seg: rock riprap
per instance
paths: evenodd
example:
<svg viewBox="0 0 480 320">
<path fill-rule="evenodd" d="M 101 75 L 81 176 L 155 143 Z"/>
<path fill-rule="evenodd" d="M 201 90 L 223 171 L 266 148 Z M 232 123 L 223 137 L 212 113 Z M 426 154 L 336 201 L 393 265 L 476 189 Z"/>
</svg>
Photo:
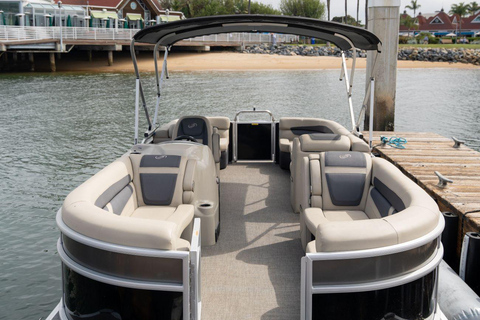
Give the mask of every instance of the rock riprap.
<svg viewBox="0 0 480 320">
<path fill-rule="evenodd" d="M 480 49 L 474 49 L 454 48 L 450 49 L 438 48 L 427 48 L 409 47 L 399 49 L 398 56 L 398 60 L 424 61 L 437 62 L 463 63 L 480 65 Z M 291 56 L 330 56 L 341 57 L 341 50 L 336 47 L 301 45 L 282 45 L 258 44 L 245 46 L 242 53 L 261 54 L 273 54 Z M 366 58 L 366 51 L 357 51 L 357 57 Z M 347 50 L 347 57 L 352 57 L 352 52 Z"/>
</svg>

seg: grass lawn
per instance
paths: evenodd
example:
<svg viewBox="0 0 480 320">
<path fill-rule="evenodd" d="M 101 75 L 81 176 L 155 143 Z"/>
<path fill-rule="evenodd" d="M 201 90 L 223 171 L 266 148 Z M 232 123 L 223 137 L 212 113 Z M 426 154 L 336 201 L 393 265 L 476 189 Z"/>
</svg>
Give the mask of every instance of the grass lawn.
<svg viewBox="0 0 480 320">
<path fill-rule="evenodd" d="M 474 49 L 480 49 L 480 44 L 399 44 L 399 48 L 415 47 L 420 48 L 440 48 L 451 49 L 455 48 Z"/>
</svg>

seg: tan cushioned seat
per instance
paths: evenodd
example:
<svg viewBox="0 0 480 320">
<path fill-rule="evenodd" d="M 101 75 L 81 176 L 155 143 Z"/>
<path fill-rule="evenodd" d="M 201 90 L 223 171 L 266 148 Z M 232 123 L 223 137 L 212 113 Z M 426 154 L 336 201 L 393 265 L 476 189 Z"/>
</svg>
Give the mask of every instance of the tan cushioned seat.
<svg viewBox="0 0 480 320">
<path fill-rule="evenodd" d="M 128 246 L 167 250 L 183 250 L 189 247 L 188 241 L 180 238 L 186 227 L 193 221 L 194 211 L 194 205 L 181 204 L 181 200 L 185 190 L 193 192 L 193 178 L 189 178 L 190 174 L 183 175 L 184 168 L 196 162 L 192 160 L 183 160 L 181 156 L 152 155 L 130 154 L 122 157 L 106 167 L 82 184 L 68 195 L 62 207 L 62 218 L 65 224 L 80 234 L 102 241 Z M 138 192 L 139 184 L 135 180 L 142 180 L 141 174 L 138 169 L 132 170 L 132 159 L 136 165 L 147 172 L 147 177 L 155 176 L 161 178 L 161 173 L 155 171 L 166 170 L 167 176 L 178 175 L 180 179 L 170 187 L 173 197 L 168 206 L 144 206 L 143 191 Z M 155 193 L 160 195 L 168 191 L 164 187 L 153 190 L 149 189 L 150 194 Z"/>
<path fill-rule="evenodd" d="M 176 234 L 179 238 L 183 231 L 191 222 L 194 216 L 194 205 L 180 205 L 177 207 L 149 206 L 145 206 L 139 207 L 132 213 L 131 217 L 145 219 L 153 220 L 157 220 L 176 223 L 177 227 Z"/>
<path fill-rule="evenodd" d="M 404 175 L 393 165 L 384 159 L 378 158 L 370 159 L 365 153 L 345 152 L 326 152 L 318 156 L 310 155 L 306 182 L 310 181 L 312 203 L 319 207 L 307 208 L 301 212 L 301 238 L 307 252 L 331 252 L 369 249 L 398 244 L 413 240 L 428 234 L 438 225 L 440 215 L 438 207 L 428 194 Z M 315 234 L 315 245 L 310 242 L 311 234 Z M 366 179 L 364 185 L 361 179 Z"/>
</svg>

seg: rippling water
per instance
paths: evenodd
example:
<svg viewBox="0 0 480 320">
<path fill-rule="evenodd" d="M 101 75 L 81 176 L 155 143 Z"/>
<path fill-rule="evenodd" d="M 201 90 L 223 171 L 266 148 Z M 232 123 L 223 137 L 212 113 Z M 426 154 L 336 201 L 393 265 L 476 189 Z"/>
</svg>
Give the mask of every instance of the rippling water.
<svg viewBox="0 0 480 320">
<path fill-rule="evenodd" d="M 60 264 L 56 249 L 56 243 L 59 233 L 55 226 L 55 214 L 68 192 L 127 150 L 133 141 L 134 78 L 128 74 L 37 74 L 33 75 L 0 75 L 0 134 L 2 138 L 0 164 L 0 319 L 37 319 L 47 316 L 61 297 Z M 189 72 L 173 73 L 167 83 L 163 100 L 165 108 L 159 114 L 162 123 L 186 114 L 225 115 L 233 118 L 236 111 L 243 109 L 270 109 L 276 117 L 291 116 L 325 117 L 349 126 L 344 84 L 338 81 L 339 71 L 321 71 Z M 396 131 L 430 131 L 467 140 L 468 144 L 479 151 L 480 115 L 480 70 L 431 69 L 399 70 L 396 115 Z M 361 70 L 357 72 L 354 103 L 358 112 L 364 85 L 365 72 Z M 153 93 L 153 78 L 149 73 L 145 90 Z M 149 99 L 150 106 L 155 100 Z"/>
</svg>

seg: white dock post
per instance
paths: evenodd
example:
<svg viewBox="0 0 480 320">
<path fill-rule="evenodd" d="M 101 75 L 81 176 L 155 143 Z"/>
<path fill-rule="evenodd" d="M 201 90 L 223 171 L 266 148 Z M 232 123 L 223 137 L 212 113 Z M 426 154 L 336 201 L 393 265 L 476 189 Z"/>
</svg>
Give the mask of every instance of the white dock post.
<svg viewBox="0 0 480 320">
<path fill-rule="evenodd" d="M 377 131 L 394 131 L 395 104 L 397 72 L 398 42 L 399 36 L 399 16 L 401 0 L 369 0 L 368 23 L 368 30 L 371 31 L 379 37 L 382 43 L 381 53 L 377 56 L 377 52 L 369 52 L 367 61 L 366 86 L 368 87 L 371 77 L 375 78 L 375 86 L 374 90 L 375 94 L 374 109 L 375 111 L 373 129 Z M 367 107 L 364 124 L 365 130 L 369 130 L 369 108 Z"/>
</svg>

